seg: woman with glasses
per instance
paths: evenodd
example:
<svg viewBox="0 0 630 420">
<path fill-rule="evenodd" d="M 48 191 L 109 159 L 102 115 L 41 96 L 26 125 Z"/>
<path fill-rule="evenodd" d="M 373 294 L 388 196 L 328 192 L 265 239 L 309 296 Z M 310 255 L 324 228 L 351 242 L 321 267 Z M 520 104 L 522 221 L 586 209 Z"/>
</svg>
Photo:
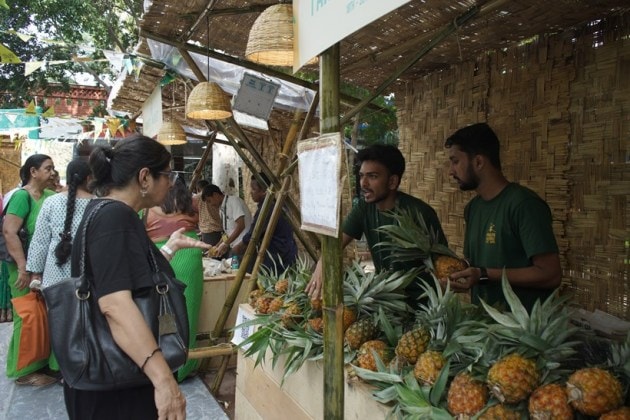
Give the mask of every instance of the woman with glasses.
<svg viewBox="0 0 630 420">
<path fill-rule="evenodd" d="M 183 228 L 182 233 L 191 238 L 197 238 L 198 213 L 194 209 L 191 195 L 181 177 L 177 177 L 177 172 L 171 172 L 174 182 L 162 204 L 145 210 L 146 226 L 147 233 L 158 248 L 164 245 L 172 233 Z M 202 252 L 200 248 L 190 248 L 177 253 L 170 262 L 177 279 L 186 284 L 185 294 L 190 330 L 189 348 L 194 348 L 196 341 L 197 327 L 203 289 L 203 275 Z M 198 367 L 198 360 L 189 360 L 183 367 L 178 370 L 178 380 L 182 381 Z"/>
<path fill-rule="evenodd" d="M 111 331 L 114 341 L 147 376 L 148 384 L 131 388 L 96 391 L 72 388 L 64 382 L 64 397 L 69 419 L 184 419 L 186 415 L 186 401 L 170 368 L 161 352 L 156 339 L 132 297 L 154 287 L 152 259 L 156 260 L 160 270 L 173 274 L 169 261 L 183 248 L 209 248 L 202 242 L 184 235 L 178 230 L 171 234 L 159 250 L 153 245 L 138 214 L 141 209 L 156 206 L 164 201 L 171 187 L 170 153 L 157 141 L 141 135 L 134 135 L 119 142 L 113 148 L 96 147 L 90 156 L 94 190 L 101 197 L 112 201 L 95 214 L 88 227 L 86 235 L 86 271 L 91 272 L 92 291 Z M 78 267 L 83 248 L 75 245 L 72 254 L 73 275 Z M 102 200 L 94 198 L 86 207 L 86 215 Z M 83 240 L 80 225 L 75 243 Z M 64 371 L 63 361 L 59 359 L 60 369 Z"/>
</svg>

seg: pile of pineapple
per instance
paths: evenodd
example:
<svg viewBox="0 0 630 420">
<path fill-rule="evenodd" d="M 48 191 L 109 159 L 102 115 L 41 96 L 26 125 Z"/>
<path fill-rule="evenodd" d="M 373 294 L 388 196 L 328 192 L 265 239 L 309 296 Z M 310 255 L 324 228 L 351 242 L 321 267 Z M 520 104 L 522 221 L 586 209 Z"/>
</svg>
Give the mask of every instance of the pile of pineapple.
<svg viewBox="0 0 630 420">
<path fill-rule="evenodd" d="M 630 379 L 630 335 L 624 344 L 605 342 L 605 352 L 585 360 L 581 352 L 585 342 L 597 339 L 570 322 L 566 296 L 553 295 L 544 302 L 537 303 L 529 315 L 503 278 L 503 288 L 511 310 L 504 313 L 484 304 L 477 306 L 463 303 L 450 289 L 442 290 L 436 279 L 435 284 L 423 284 L 424 294 L 420 309 L 414 312 L 405 302 L 404 288 L 417 277 L 418 272 L 368 273 L 356 262 L 344 275 L 344 310 L 343 314 L 345 358 L 350 370 L 349 380 L 363 380 L 375 386 L 374 399 L 392 406 L 392 415 L 397 418 L 562 419 L 598 417 L 605 419 L 630 419 L 630 408 L 622 406 L 627 402 Z M 284 274 L 259 276 L 259 289 L 251 293 L 250 304 L 256 309 L 258 330 L 240 345 L 249 345 L 245 353 L 261 363 L 270 355 L 274 364 L 280 356 L 285 357 L 285 377 L 299 369 L 306 361 L 323 358 L 323 326 L 321 301 L 311 301 L 303 291 L 310 277 L 310 266 L 301 262 Z"/>
<path fill-rule="evenodd" d="M 480 307 L 465 305 L 450 291 L 424 285 L 426 302 L 417 313 L 415 325 L 398 340 L 395 349 L 396 359 L 380 358 L 382 351 L 374 354 L 377 368 L 359 363 L 355 369 L 357 375 L 378 388 L 373 394 L 378 401 L 392 404 L 394 417 L 508 419 L 566 419 L 581 418 L 630 419 L 630 408 L 622 406 L 629 400 L 630 370 L 630 333 L 624 344 L 603 341 L 571 324 L 565 298 L 555 294 L 545 301 L 537 303 L 529 315 L 512 291 L 504 275 L 502 287 L 512 311 L 503 313 L 485 304 Z M 600 343 L 600 349 L 605 348 L 605 353 L 586 361 L 581 351 L 589 340 Z"/>
</svg>

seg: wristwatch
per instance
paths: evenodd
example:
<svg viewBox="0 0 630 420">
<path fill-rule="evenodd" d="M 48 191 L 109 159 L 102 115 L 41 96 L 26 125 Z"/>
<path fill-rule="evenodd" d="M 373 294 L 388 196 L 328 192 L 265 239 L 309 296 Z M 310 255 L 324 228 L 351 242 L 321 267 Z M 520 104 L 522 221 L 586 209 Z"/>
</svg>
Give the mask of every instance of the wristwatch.
<svg viewBox="0 0 630 420">
<path fill-rule="evenodd" d="M 488 270 L 484 267 L 479 267 L 480 271 L 480 276 L 478 280 L 478 285 L 486 285 L 489 283 L 489 279 L 487 271 Z"/>
</svg>

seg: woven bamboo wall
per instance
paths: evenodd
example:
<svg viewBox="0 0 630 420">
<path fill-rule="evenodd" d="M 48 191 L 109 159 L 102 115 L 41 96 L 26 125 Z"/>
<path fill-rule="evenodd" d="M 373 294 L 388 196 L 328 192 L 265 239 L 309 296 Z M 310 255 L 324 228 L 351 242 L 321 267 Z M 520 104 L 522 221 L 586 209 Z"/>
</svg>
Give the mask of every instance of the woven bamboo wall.
<svg viewBox="0 0 630 420">
<path fill-rule="evenodd" d="M 502 163 L 507 177 L 537 191 L 549 204 L 553 212 L 554 229 L 561 251 L 564 285 L 573 292 L 576 304 L 589 310 L 600 309 L 625 319 L 630 319 L 630 279 L 628 275 L 628 250 L 623 243 L 629 240 L 630 202 L 630 113 L 630 17 L 621 17 L 552 36 L 543 36 L 526 45 L 505 50 L 493 51 L 449 69 L 409 82 L 404 91 L 398 92 L 399 110 L 400 146 L 409 163 L 402 189 L 429 202 L 438 212 L 451 245 L 461 256 L 464 230 L 463 209 L 474 193 L 462 193 L 447 175 L 447 158 L 443 145 L 445 139 L 458 128 L 471 123 L 486 121 L 495 129 L 502 145 Z"/>
<path fill-rule="evenodd" d="M 4 142 L 0 142 L 0 191 L 3 195 L 17 186 L 20 182 L 19 172 L 21 159 L 20 150 L 16 150 L 14 143 L 2 141 Z"/>
</svg>

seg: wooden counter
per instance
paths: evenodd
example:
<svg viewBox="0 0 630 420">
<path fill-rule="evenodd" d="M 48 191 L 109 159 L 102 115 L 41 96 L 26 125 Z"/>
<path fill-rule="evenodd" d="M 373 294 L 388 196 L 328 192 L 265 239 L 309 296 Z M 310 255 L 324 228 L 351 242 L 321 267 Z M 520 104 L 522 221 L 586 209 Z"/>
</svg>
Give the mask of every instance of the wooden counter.
<svg viewBox="0 0 630 420">
<path fill-rule="evenodd" d="M 234 283 L 236 273 L 230 273 L 204 278 L 203 293 L 198 322 L 198 334 L 210 333 L 214 330 L 216 322 L 223 308 L 225 301 L 229 294 Z M 238 296 L 231 311 L 226 323 L 224 329 L 228 329 L 234 326 L 239 305 L 240 304 L 247 301 L 247 293 L 249 274 L 244 279 Z"/>
<path fill-rule="evenodd" d="M 254 359 L 247 357 L 239 349 L 237 361 L 235 416 L 237 420 L 252 420 L 281 419 L 302 420 L 323 419 L 323 362 L 307 362 L 296 372 L 288 377 L 281 387 L 284 365 L 281 359 L 273 369 L 270 357 L 262 364 L 254 368 Z M 371 386 L 358 381 L 348 384 L 346 380 L 345 388 L 344 411 L 344 419 L 386 419 L 391 407 L 376 402 L 371 395 Z M 251 306 L 241 304 L 241 309 L 253 313 Z"/>
</svg>

